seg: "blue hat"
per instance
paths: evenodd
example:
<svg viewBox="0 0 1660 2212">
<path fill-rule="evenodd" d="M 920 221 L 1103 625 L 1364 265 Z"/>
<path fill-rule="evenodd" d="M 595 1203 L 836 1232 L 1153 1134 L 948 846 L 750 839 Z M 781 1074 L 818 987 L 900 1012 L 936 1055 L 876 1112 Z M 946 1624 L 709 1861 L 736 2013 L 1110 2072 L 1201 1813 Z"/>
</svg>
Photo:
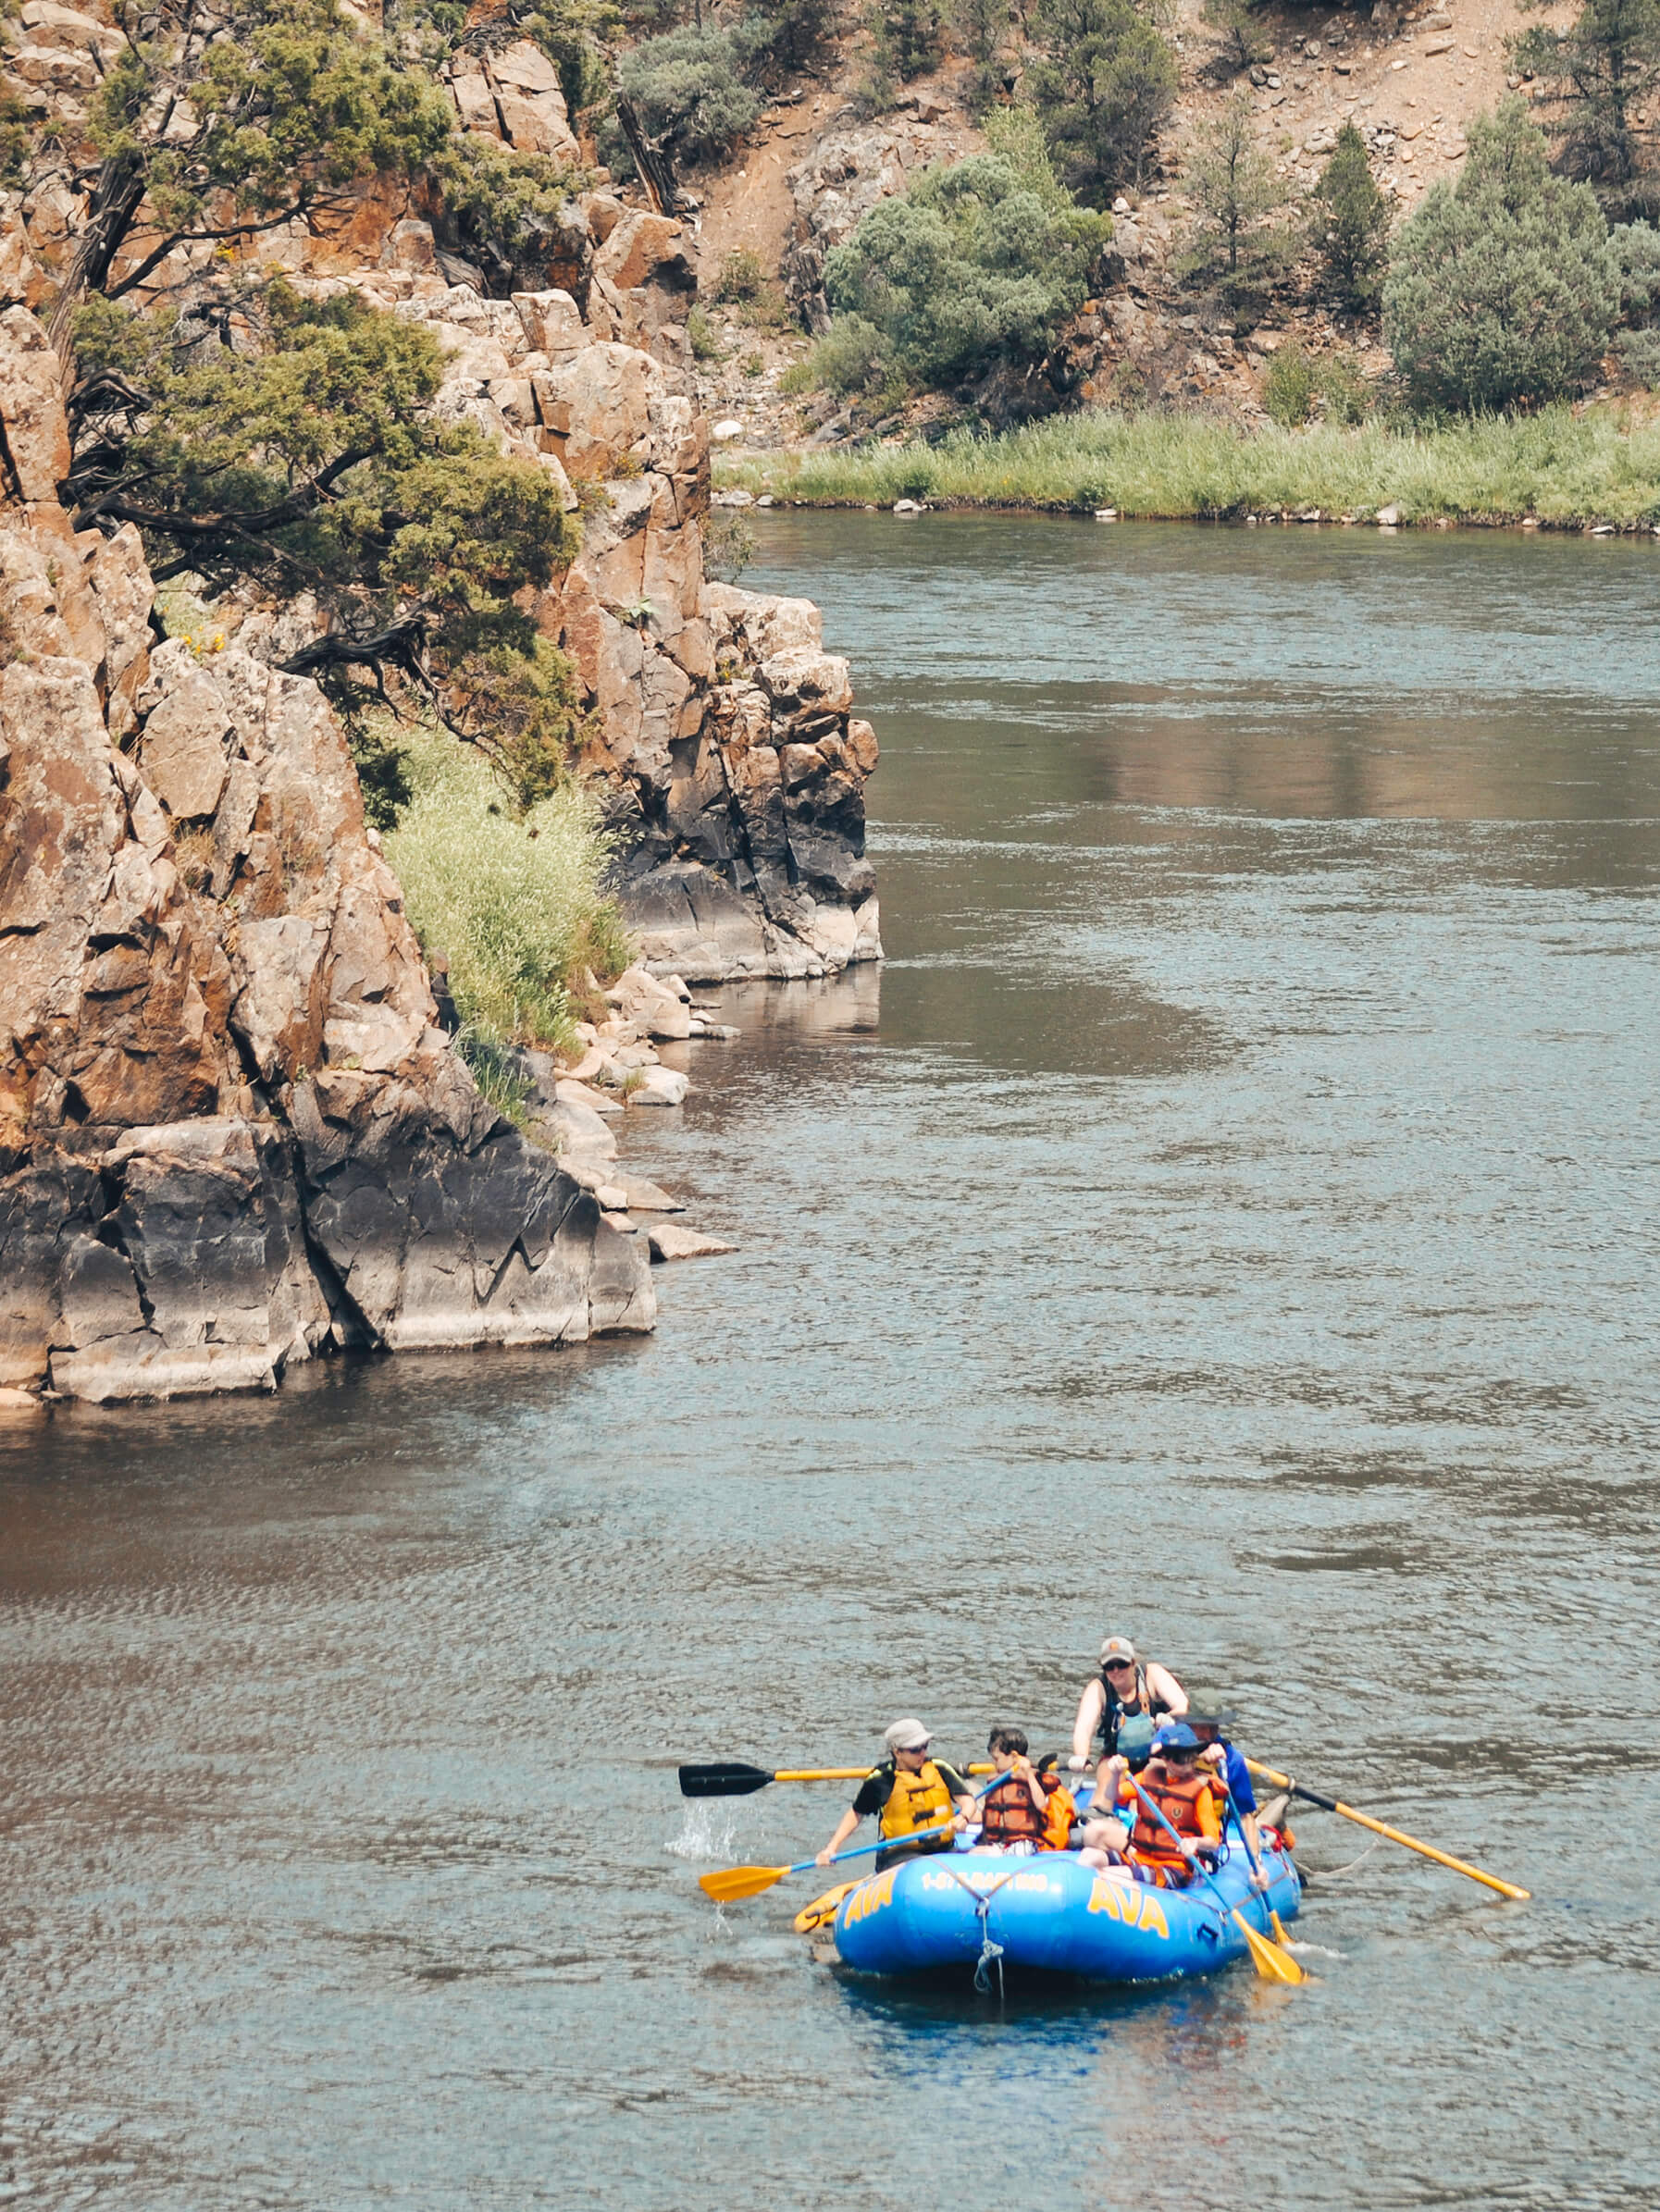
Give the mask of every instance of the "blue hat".
<svg viewBox="0 0 1660 2212">
<path fill-rule="evenodd" d="M 1198 1736 L 1184 1721 L 1165 1724 L 1154 1734 L 1151 1749 L 1155 1754 L 1167 1749 L 1196 1750 L 1201 1748 Z"/>
</svg>

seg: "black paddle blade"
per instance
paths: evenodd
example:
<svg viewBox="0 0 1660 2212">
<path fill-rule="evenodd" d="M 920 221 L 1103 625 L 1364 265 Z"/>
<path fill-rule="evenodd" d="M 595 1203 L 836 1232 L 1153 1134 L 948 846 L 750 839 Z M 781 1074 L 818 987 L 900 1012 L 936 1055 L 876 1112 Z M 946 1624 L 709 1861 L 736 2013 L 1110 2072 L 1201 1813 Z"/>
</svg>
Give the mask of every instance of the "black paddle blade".
<svg viewBox="0 0 1660 2212">
<path fill-rule="evenodd" d="M 732 1762 L 714 1762 L 697 1764 L 681 1764 L 678 1769 L 679 1785 L 682 1795 L 688 1798 L 728 1797 L 750 1794 L 769 1785 L 774 1779 L 773 1773 L 747 1764 Z"/>
</svg>

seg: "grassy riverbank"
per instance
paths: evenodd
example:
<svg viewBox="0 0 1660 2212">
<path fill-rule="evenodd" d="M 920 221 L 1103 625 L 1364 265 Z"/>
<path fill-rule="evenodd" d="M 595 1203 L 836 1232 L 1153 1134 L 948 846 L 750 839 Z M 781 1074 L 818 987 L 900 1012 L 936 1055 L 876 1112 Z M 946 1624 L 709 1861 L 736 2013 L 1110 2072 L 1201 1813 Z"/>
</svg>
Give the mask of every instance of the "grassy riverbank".
<svg viewBox="0 0 1660 2212">
<path fill-rule="evenodd" d="M 1516 523 L 1529 516 L 1559 526 L 1652 527 L 1660 523 L 1660 422 L 1628 427 L 1606 410 L 1579 417 L 1560 407 L 1526 419 L 1480 419 L 1416 432 L 1385 426 L 1240 429 L 1207 416 L 1095 411 L 1045 421 L 996 438 L 954 431 L 941 442 L 805 453 L 723 454 L 717 464 L 717 482 L 811 505 L 887 505 L 907 496 L 937 504 L 1087 512 L 1110 505 L 1127 517 L 1195 520 L 1308 511 L 1365 520 L 1394 505 L 1404 522 Z"/>
</svg>

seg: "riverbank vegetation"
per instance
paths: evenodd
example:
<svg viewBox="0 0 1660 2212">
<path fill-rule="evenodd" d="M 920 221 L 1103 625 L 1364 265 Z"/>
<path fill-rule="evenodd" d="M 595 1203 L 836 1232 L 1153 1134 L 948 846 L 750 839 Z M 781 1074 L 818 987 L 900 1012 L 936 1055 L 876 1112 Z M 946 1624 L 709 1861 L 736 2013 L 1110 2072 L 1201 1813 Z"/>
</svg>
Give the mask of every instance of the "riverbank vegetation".
<svg viewBox="0 0 1660 2212">
<path fill-rule="evenodd" d="M 1369 518 L 1394 507 L 1402 522 L 1513 523 L 1530 517 L 1555 525 L 1653 526 L 1660 522 L 1660 420 L 1636 425 L 1605 409 L 1578 414 L 1559 405 L 1528 417 L 1470 417 L 1432 426 L 1394 427 L 1375 419 L 1352 429 L 1327 423 L 1295 430 L 1271 424 L 1250 432 L 1208 415 L 1093 411 L 1046 420 L 995 438 L 960 429 L 940 440 L 831 451 L 728 456 L 720 463 L 721 484 L 810 505 L 888 505 L 906 498 L 935 504 L 1088 513 L 1111 507 L 1125 517 L 1198 519 L 1288 513 Z"/>
<path fill-rule="evenodd" d="M 564 1050 L 575 1043 L 574 1021 L 589 1008 L 590 978 L 607 982 L 629 964 L 630 949 L 618 910 L 602 885 L 610 850 L 593 795 L 573 780 L 520 811 L 507 803 L 500 778 L 483 757 L 457 745 L 446 733 L 428 727 L 397 735 L 409 797 L 385 840 L 386 855 L 403 887 L 408 915 L 427 952 L 447 961 L 450 992 L 464 1027 L 464 1047 L 482 1076 L 489 1075 L 492 1053 L 509 1042 L 528 1040 Z"/>
</svg>

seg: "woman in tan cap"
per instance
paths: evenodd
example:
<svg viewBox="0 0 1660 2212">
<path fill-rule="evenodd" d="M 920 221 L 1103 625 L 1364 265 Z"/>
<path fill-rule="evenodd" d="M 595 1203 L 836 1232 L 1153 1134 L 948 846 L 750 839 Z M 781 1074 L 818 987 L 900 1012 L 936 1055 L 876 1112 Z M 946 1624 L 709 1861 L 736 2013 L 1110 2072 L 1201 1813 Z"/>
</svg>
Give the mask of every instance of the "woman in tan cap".
<svg viewBox="0 0 1660 2212">
<path fill-rule="evenodd" d="M 1142 1763 L 1158 1720 L 1184 1716 L 1190 1704 L 1184 1688 L 1166 1667 L 1140 1658 L 1130 1637 L 1114 1634 L 1100 1648 L 1100 1674 L 1084 1686 L 1074 1720 L 1070 1770 L 1080 1773 L 1087 1766 L 1093 1739 L 1100 1736 L 1103 1760 L 1119 1752 L 1122 1731 L 1124 1749 L 1135 1765 Z"/>
<path fill-rule="evenodd" d="M 876 1813 L 880 1836 L 895 1845 L 876 1857 L 878 1872 L 903 1857 L 950 1847 L 953 1831 L 960 1831 L 980 1813 L 969 1785 L 954 1767 L 930 1756 L 931 1735 L 918 1719 L 908 1717 L 892 1723 L 883 1737 L 889 1756 L 866 1777 L 826 1846 L 817 1856 L 818 1864 L 827 1864 L 867 1814 Z M 907 1844 L 902 1839 L 925 1827 L 937 1831 L 922 1841 Z"/>
</svg>

